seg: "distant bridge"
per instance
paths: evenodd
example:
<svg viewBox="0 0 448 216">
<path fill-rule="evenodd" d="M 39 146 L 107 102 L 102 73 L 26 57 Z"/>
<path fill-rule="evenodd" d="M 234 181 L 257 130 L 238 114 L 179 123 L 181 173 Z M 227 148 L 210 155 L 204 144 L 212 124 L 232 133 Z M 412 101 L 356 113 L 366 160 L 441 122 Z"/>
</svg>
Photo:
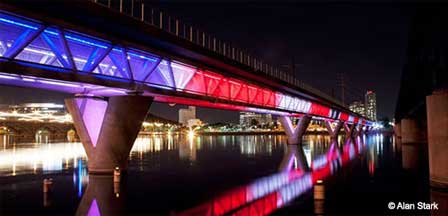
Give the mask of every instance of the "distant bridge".
<svg viewBox="0 0 448 216">
<path fill-rule="evenodd" d="M 57 138 L 57 139 L 61 138 L 66 139 L 68 130 L 74 129 L 73 123 L 62 123 L 48 122 L 26 121 L 2 120 L 0 122 L 0 131 L 3 131 L 3 133 L 13 135 L 19 138 L 34 138 L 36 134 L 40 131 L 45 131 L 49 133 L 50 138 Z"/>
</svg>

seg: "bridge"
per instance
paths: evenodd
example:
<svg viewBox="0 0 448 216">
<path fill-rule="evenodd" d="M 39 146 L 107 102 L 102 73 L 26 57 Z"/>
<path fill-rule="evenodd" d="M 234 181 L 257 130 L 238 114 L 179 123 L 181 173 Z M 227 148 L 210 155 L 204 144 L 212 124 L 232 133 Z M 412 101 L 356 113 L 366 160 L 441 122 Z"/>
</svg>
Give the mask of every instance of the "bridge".
<svg viewBox="0 0 448 216">
<path fill-rule="evenodd" d="M 13 134 L 15 138 L 26 140 L 35 139 L 35 136 L 41 133 L 48 133 L 50 140 L 67 140 L 67 134 L 74 126 L 70 123 L 45 122 L 28 121 L 30 122 L 21 121 L 7 120 L 0 121 L 0 134 L 2 134 L 1 132 L 4 131 L 4 134 Z"/>
<path fill-rule="evenodd" d="M 445 24 L 442 20 L 446 20 L 448 17 L 447 8 L 434 6 L 427 6 L 419 8 L 412 23 L 406 61 L 402 74 L 399 94 L 395 114 L 395 133 L 397 137 L 397 141 L 402 143 L 403 147 L 409 149 L 416 149 L 414 154 L 405 161 L 412 163 L 419 158 L 419 152 L 428 152 L 429 159 L 430 181 L 431 186 L 446 188 L 448 187 L 448 159 L 446 156 L 448 152 L 447 144 L 448 142 L 448 136 L 447 132 L 448 126 L 448 75 L 446 67 L 447 61 L 446 55 L 448 45 L 444 36 L 448 34 L 447 29 L 443 28 Z"/>
<path fill-rule="evenodd" d="M 288 144 L 300 144 L 311 118 L 322 120 L 333 138 L 337 136 L 342 127 L 349 137 L 365 132 L 375 123 L 350 111 L 334 99 L 279 71 L 257 59 L 244 54 L 233 47 L 219 44 L 219 53 L 209 51 L 211 46 L 216 51 L 216 40 L 194 31 L 190 26 L 189 31 L 183 28 L 184 38 L 179 36 L 179 23 L 175 21 L 176 33 L 167 32 L 162 29 L 164 17 L 160 14 L 158 27 L 148 24 L 144 14 L 148 14 L 144 5 L 140 5 L 141 20 L 124 14 L 121 0 L 118 11 L 91 1 L 68 5 L 57 3 L 41 5 L 37 2 L 26 2 L 4 1 L 0 5 L 0 84 L 46 89 L 74 94 L 74 98 L 66 99 L 66 105 L 73 119 L 75 127 L 87 153 L 89 172 L 94 173 L 111 172 L 116 167 L 127 169 L 127 157 L 150 106 L 152 101 L 208 107 L 212 108 L 273 114 L 278 116 L 288 136 Z M 295 127 L 289 117 L 301 117 Z"/>
</svg>

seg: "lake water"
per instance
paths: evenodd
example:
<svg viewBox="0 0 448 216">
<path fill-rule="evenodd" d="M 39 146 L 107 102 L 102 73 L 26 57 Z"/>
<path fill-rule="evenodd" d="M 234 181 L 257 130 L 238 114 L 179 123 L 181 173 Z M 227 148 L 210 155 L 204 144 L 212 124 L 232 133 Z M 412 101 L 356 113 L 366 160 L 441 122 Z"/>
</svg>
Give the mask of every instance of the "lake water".
<svg viewBox="0 0 448 216">
<path fill-rule="evenodd" d="M 287 145 L 285 136 L 279 135 L 211 136 L 157 135 L 139 136 L 130 154 L 128 171 L 119 183 L 113 183 L 113 176 L 89 176 L 86 167 L 87 160 L 81 143 L 46 143 L 47 139 L 38 139 L 44 143 L 15 143 L 11 137 L 0 136 L 0 213 L 7 215 L 51 214 L 60 215 L 214 215 L 318 214 L 431 214 L 439 214 L 447 210 L 389 210 L 389 202 L 399 203 L 438 202 L 441 209 L 448 199 L 446 192 L 432 190 L 429 186 L 424 144 L 417 146 L 402 145 L 389 135 L 372 134 L 348 140 L 341 136 L 335 141 L 324 135 L 309 135 L 304 137 L 302 146 Z M 43 193 L 43 182 L 44 178 L 53 178 L 53 185 L 50 193 Z"/>
</svg>

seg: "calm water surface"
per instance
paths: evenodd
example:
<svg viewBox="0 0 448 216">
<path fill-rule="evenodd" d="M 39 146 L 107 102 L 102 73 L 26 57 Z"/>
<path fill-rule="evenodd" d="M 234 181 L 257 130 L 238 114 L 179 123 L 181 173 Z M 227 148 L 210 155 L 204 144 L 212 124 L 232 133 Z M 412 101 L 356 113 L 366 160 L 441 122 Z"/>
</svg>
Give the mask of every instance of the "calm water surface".
<svg viewBox="0 0 448 216">
<path fill-rule="evenodd" d="M 51 214 L 60 215 L 136 215 L 208 215 L 231 214 L 235 215 L 296 214 L 415 214 L 431 214 L 431 211 L 393 211 L 388 209 L 388 203 L 401 201 L 411 203 L 436 201 L 446 203 L 448 199 L 446 193 L 431 190 L 428 186 L 428 174 L 424 148 L 399 144 L 393 137 L 380 134 L 345 140 L 343 136 L 332 142 L 328 136 L 314 135 L 305 136 L 302 147 L 286 145 L 286 137 L 279 135 L 235 136 L 198 136 L 191 138 L 181 135 L 163 135 L 141 136 L 136 140 L 130 155 L 128 172 L 119 184 L 114 184 L 110 176 L 87 175 L 85 151 L 80 143 L 45 143 L 46 139 L 38 139 L 44 143 L 15 143 L 11 137 L 0 136 L 0 213 L 7 215 Z M 42 193 L 43 178 L 53 178 L 53 187 L 51 193 Z"/>
</svg>

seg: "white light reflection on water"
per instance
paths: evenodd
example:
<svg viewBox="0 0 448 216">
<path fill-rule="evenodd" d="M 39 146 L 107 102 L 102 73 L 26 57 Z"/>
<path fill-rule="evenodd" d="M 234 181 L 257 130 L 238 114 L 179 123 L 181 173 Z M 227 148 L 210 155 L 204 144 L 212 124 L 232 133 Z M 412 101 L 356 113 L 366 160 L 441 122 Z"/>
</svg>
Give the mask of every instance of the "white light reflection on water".
<svg viewBox="0 0 448 216">
<path fill-rule="evenodd" d="M 33 170 L 34 174 L 39 169 L 45 172 L 62 170 L 69 162 L 73 163 L 73 168 L 77 166 L 76 159 L 85 157 L 85 151 L 80 143 L 47 143 L 43 144 L 33 145 L 26 144 L 22 145 L 18 144 L 13 144 L 12 148 L 4 149 L 0 152 L 0 175 L 18 175 L 22 171 L 29 170 Z"/>
<path fill-rule="evenodd" d="M 230 137 L 210 136 L 208 140 L 206 137 L 197 136 L 189 138 L 185 136 L 179 135 L 168 134 L 166 135 L 149 135 L 139 136 L 136 140 L 130 154 L 130 160 L 141 160 L 145 157 L 145 153 L 156 153 L 162 151 L 177 151 L 179 154 L 179 158 L 193 161 L 197 160 L 197 151 L 226 148 L 235 148 L 239 149 L 240 154 L 250 157 L 257 155 L 271 155 L 273 150 L 282 147 L 286 140 L 281 136 L 229 136 Z M 7 141 L 11 138 L 8 136 L 3 136 L 0 143 L 3 148 L 0 149 L 0 176 L 12 176 L 25 174 L 48 173 L 52 173 L 71 168 L 77 169 L 80 159 L 85 166 L 86 154 L 81 143 L 21 143 L 17 144 Z M 307 150 L 311 149 L 307 146 Z M 313 157 L 309 154 L 308 157 Z"/>
</svg>

